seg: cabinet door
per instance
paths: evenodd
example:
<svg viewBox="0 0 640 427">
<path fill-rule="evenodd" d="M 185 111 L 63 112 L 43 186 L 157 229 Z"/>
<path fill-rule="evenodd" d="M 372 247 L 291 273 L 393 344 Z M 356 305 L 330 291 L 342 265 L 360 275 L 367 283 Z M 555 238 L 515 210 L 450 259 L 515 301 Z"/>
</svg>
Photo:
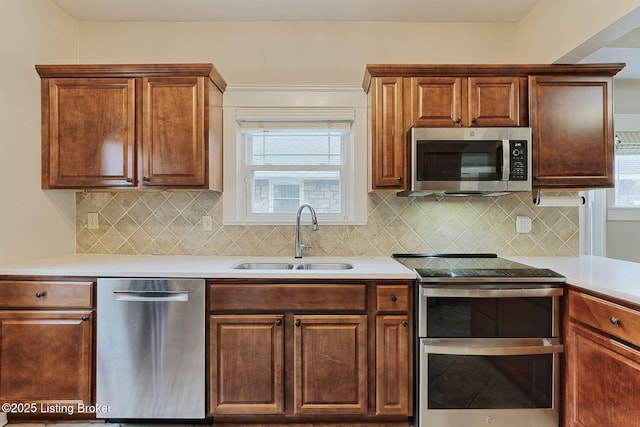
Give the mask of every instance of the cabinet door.
<svg viewBox="0 0 640 427">
<path fill-rule="evenodd" d="M 143 122 L 141 152 L 142 187 L 205 187 L 207 181 L 206 168 L 208 135 L 204 132 L 207 127 L 208 113 L 206 109 L 208 93 L 205 77 L 156 77 L 143 79 Z"/>
<path fill-rule="evenodd" d="M 210 410 L 213 415 L 228 414 L 284 414 L 284 381 L 283 376 L 284 348 L 283 344 L 284 336 L 283 315 L 212 315 L 210 320 Z"/>
<path fill-rule="evenodd" d="M 92 383 L 92 311 L 0 311 L 0 402 L 13 403 L 17 402 L 36 403 L 38 411 L 43 406 L 60 404 L 71 405 L 76 404 L 91 405 Z"/>
<path fill-rule="evenodd" d="M 401 190 L 407 188 L 406 139 L 403 110 L 403 78 L 386 77 L 375 79 L 371 89 L 369 103 L 371 111 L 371 156 L 372 178 L 371 189 L 394 189 Z"/>
<path fill-rule="evenodd" d="M 404 315 L 394 316 L 377 316 L 376 324 L 376 415 L 405 415 L 410 416 L 412 412 L 412 370 L 410 348 L 410 342 L 411 336 L 408 316 Z"/>
<path fill-rule="evenodd" d="M 482 127 L 497 126 L 512 126 L 517 127 L 520 123 L 520 102 L 519 77 L 473 77 L 468 80 L 469 93 L 468 104 L 469 108 L 470 126 L 478 126 Z"/>
<path fill-rule="evenodd" d="M 135 139 L 135 79 L 117 78 L 104 79 L 94 78 L 42 79 L 42 188 L 78 188 L 131 187 L 135 185 L 134 153 Z"/>
<path fill-rule="evenodd" d="M 324 315 L 294 316 L 294 384 L 295 404 L 294 413 L 299 414 L 366 414 L 368 409 L 367 352 L 367 315 Z"/>
<path fill-rule="evenodd" d="M 462 95 L 466 97 L 467 79 L 455 77 L 415 77 L 410 79 L 411 83 L 410 97 L 411 113 L 411 126 L 450 127 L 455 127 L 467 122 L 467 113 L 462 104 Z"/>
<path fill-rule="evenodd" d="M 613 186 L 613 136 L 611 78 L 605 77 L 584 77 L 532 76 L 529 83 L 530 91 L 530 121 L 532 129 L 532 150 L 533 184 L 534 188 L 592 188 Z"/>
<path fill-rule="evenodd" d="M 637 350 L 584 328 L 573 322 L 568 322 L 567 336 L 565 348 L 566 354 L 565 426 L 572 427 L 619 426 L 634 427 L 640 426 L 640 411 L 638 407 L 638 397 L 640 393 L 640 354 Z"/>
</svg>

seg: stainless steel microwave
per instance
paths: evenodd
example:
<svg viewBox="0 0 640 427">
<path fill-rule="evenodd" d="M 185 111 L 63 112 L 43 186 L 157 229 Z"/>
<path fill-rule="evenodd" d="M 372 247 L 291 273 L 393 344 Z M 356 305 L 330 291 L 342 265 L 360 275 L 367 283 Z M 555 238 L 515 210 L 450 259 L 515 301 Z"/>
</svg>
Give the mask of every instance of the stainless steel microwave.
<svg viewBox="0 0 640 427">
<path fill-rule="evenodd" d="M 531 166 L 531 128 L 524 127 L 464 128 L 432 128 L 414 127 L 408 132 L 409 156 L 410 188 L 398 194 L 402 196 L 445 195 L 479 195 L 488 196 L 520 191 L 532 191 Z"/>
</svg>

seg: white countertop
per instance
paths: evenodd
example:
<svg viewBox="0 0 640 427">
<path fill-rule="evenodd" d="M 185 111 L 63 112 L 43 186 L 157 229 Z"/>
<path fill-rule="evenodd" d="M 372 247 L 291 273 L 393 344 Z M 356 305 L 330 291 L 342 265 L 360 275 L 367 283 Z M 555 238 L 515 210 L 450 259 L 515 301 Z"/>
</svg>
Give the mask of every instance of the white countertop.
<svg viewBox="0 0 640 427">
<path fill-rule="evenodd" d="M 397 262 L 390 257 L 304 257 L 298 260 L 291 257 L 268 257 L 260 256 L 250 257 L 228 256 L 129 255 L 105 255 L 77 254 L 67 256 L 48 258 L 0 266 L 0 275 L 72 276 L 105 277 L 181 277 L 204 278 L 285 278 L 310 279 L 415 279 L 415 272 Z M 231 267 L 244 262 L 284 262 L 293 264 L 347 262 L 353 264 L 353 270 L 241 270 Z"/>
<path fill-rule="evenodd" d="M 578 257 L 505 257 L 511 260 L 539 268 L 549 268 L 566 277 L 569 284 L 634 303 L 640 304 L 640 263 L 594 256 L 580 256 Z"/>
</svg>

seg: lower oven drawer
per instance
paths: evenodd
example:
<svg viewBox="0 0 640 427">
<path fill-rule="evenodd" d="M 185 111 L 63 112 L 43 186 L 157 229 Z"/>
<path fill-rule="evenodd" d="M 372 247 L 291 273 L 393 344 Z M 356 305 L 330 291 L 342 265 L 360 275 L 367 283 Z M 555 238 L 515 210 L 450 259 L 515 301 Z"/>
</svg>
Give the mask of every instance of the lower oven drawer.
<svg viewBox="0 0 640 427">
<path fill-rule="evenodd" d="M 461 425 L 482 425 L 489 424 L 495 427 L 519 426 L 548 427 L 558 426 L 557 395 L 559 356 L 564 349 L 557 338 L 526 338 L 518 339 L 420 339 L 419 381 L 419 427 L 430 427 Z"/>
</svg>

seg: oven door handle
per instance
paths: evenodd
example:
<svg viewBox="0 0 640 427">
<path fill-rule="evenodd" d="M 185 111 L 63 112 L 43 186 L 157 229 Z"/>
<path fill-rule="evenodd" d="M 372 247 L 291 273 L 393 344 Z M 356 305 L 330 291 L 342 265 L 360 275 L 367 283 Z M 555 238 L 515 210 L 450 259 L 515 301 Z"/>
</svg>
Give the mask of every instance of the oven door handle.
<svg viewBox="0 0 640 427">
<path fill-rule="evenodd" d="M 558 338 L 517 338 L 513 339 L 507 338 L 496 339 L 468 338 L 461 339 L 457 338 L 445 338 L 441 339 L 422 339 L 423 353 L 457 355 L 503 356 L 562 353 L 564 349 Z"/>
<path fill-rule="evenodd" d="M 428 297 L 452 297 L 475 298 L 509 298 L 532 297 L 554 297 L 563 295 L 563 287 L 539 288 L 519 288 L 515 289 L 495 288 L 497 289 L 471 287 L 457 288 L 448 286 L 448 287 L 431 288 L 423 287 L 423 296 Z"/>
</svg>

